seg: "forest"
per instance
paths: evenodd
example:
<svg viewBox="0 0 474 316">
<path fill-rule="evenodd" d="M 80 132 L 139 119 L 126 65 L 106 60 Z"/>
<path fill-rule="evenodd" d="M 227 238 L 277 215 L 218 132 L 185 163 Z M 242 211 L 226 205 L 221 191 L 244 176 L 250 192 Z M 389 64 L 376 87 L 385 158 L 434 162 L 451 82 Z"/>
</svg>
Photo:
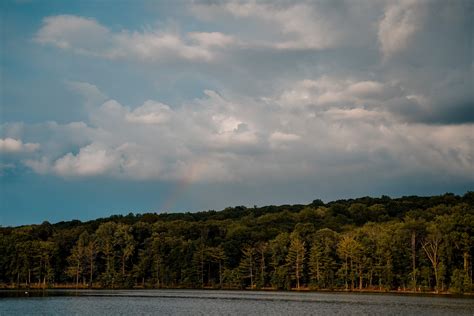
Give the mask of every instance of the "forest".
<svg viewBox="0 0 474 316">
<path fill-rule="evenodd" d="M 119 215 L 83 222 L 77 220 L 16 227 L 0 227 L 0 288 L 158 288 L 259 289 L 300 290 L 394 291 L 448 293 L 473 293 L 474 217 L 474 192 L 468 192 L 461 196 L 449 193 L 440 196 L 422 197 L 414 196 L 346 199 L 325 203 L 318 199 L 307 205 L 290 205 L 255 207 L 230 207 L 220 211 L 176 213 L 154 213 Z"/>
</svg>

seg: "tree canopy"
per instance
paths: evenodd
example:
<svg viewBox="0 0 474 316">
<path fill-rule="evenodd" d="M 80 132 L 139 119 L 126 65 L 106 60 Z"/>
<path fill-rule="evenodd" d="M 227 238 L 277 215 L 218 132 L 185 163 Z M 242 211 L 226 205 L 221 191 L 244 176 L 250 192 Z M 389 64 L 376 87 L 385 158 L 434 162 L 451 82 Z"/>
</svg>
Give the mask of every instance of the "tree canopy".
<svg viewBox="0 0 474 316">
<path fill-rule="evenodd" d="M 116 288 L 237 288 L 387 290 L 473 292 L 474 219 L 474 191 L 461 196 L 450 194 L 427 197 L 408 196 L 394 199 L 384 196 L 377 198 L 365 197 L 324 203 L 318 199 L 307 205 L 266 206 L 249 208 L 242 206 L 230 207 L 220 211 L 208 211 L 192 213 L 155 213 L 119 215 L 83 222 L 76 220 L 72 221 L 15 227 L 0 227 L 0 283 L 5 287 L 58 287 L 62 286 Z"/>
</svg>

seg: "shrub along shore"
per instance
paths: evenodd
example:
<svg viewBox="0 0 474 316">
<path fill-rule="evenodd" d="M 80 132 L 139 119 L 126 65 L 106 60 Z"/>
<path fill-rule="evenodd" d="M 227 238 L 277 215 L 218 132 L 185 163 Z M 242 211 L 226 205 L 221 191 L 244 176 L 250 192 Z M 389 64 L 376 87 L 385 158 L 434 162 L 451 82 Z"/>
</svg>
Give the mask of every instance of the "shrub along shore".
<svg viewBox="0 0 474 316">
<path fill-rule="evenodd" d="M 474 191 L 461 196 L 450 194 L 427 197 L 410 196 L 399 198 L 382 197 L 378 198 L 365 197 L 324 203 L 318 199 L 307 205 L 256 206 L 251 208 L 240 206 L 222 210 L 191 213 L 155 213 L 120 215 L 85 222 L 75 221 L 0 228 L 0 288 L 8 289 L 19 288 L 37 289 L 54 288 L 73 289 L 173 288 L 347 291 L 405 293 L 473 293 L 474 217 Z"/>
</svg>

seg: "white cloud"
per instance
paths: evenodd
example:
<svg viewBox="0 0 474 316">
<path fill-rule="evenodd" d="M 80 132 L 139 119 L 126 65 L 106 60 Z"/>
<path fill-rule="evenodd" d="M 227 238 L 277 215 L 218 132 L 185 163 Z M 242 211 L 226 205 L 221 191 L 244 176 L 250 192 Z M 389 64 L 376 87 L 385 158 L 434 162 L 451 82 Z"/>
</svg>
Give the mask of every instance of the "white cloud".
<svg viewBox="0 0 474 316">
<path fill-rule="evenodd" d="M 219 47 L 225 47 L 229 45 L 235 44 L 236 40 L 231 36 L 218 32 L 192 32 L 188 33 L 188 37 L 204 47 L 210 47 L 214 46 Z"/>
<path fill-rule="evenodd" d="M 81 95 L 85 98 L 89 105 L 95 105 L 105 101 L 108 98 L 107 95 L 100 91 L 96 86 L 86 82 L 71 81 L 67 81 L 66 84 L 71 90 Z"/>
<path fill-rule="evenodd" d="M 402 89 L 398 83 L 386 83 L 370 80 L 359 80 L 348 78 L 342 78 L 323 76 L 316 80 L 306 79 L 294 83 L 282 92 L 277 101 L 280 105 L 287 108 L 308 106 L 317 107 L 325 107 L 329 106 L 342 107 L 365 107 L 380 106 L 380 102 L 404 95 Z"/>
<path fill-rule="evenodd" d="M 75 155 L 71 153 L 69 153 L 55 161 L 52 169 L 58 174 L 64 176 L 94 176 L 104 174 L 110 169 L 117 165 L 119 158 L 116 153 L 108 150 L 99 144 L 94 143 L 80 149 L 79 153 Z"/>
<path fill-rule="evenodd" d="M 75 131 L 90 140 L 87 144 L 77 146 L 78 151 L 73 152 L 62 147 L 53 147 L 56 151 L 43 151 L 40 158 L 28 160 L 24 163 L 38 173 L 52 173 L 65 177 L 81 177 L 100 176 L 140 180 L 144 179 L 183 180 L 193 182 L 252 181 L 256 178 L 268 177 L 283 179 L 332 175 L 356 174 L 369 167 L 378 170 L 410 170 L 418 172 L 436 170 L 445 174 L 468 177 L 474 173 L 473 125 L 442 126 L 419 124 L 408 124 L 382 107 L 366 107 L 369 102 L 384 102 L 387 83 L 375 81 L 323 77 L 315 80 L 301 80 L 287 85 L 308 90 L 315 101 L 329 92 L 338 93 L 348 100 L 348 105 L 308 107 L 281 106 L 283 93 L 268 96 L 264 102 L 205 90 L 205 97 L 173 107 L 150 99 L 134 110 L 114 100 L 109 100 L 97 108 L 89 108 L 92 125 L 73 123 L 66 128 L 53 125 L 46 127 L 55 131 Z"/>
<path fill-rule="evenodd" d="M 274 131 L 276 132 L 271 133 L 269 137 L 270 147 L 275 149 L 279 148 L 281 149 L 285 149 L 292 143 L 299 141 L 301 138 L 300 136 L 295 134 L 289 133 L 285 133 L 278 131 Z"/>
<path fill-rule="evenodd" d="M 129 32 L 123 32 L 118 34 L 114 37 L 115 41 L 114 45 L 108 56 L 113 59 L 118 58 L 134 58 L 145 61 L 157 61 L 163 59 L 176 59 L 211 61 L 215 56 L 213 52 L 204 46 L 188 44 L 177 34 L 158 32 L 149 33 Z"/>
<path fill-rule="evenodd" d="M 410 43 L 413 37 L 422 27 L 425 17 L 425 1 L 406 0 L 393 2 L 388 2 L 383 17 L 380 21 L 379 25 L 378 36 L 380 43 L 382 52 L 386 58 L 388 58 L 395 54 L 404 50 Z"/>
<path fill-rule="evenodd" d="M 372 123 L 377 122 L 383 122 L 386 118 L 388 114 L 383 112 L 366 110 L 367 109 L 360 108 L 344 109 L 332 108 L 325 112 L 326 116 L 331 118 L 331 120 L 336 121 L 368 122 Z"/>
<path fill-rule="evenodd" d="M 94 19 L 72 15 L 57 15 L 44 18 L 42 25 L 33 40 L 44 45 L 51 45 L 64 50 L 68 50 L 81 54 L 111 59 L 131 58 L 146 61 L 155 61 L 173 59 L 182 59 L 194 61 L 214 61 L 223 49 L 235 47 L 254 47 L 278 49 L 325 49 L 345 45 L 356 37 L 361 38 L 362 33 L 356 32 L 347 20 L 357 20 L 361 10 L 348 6 L 346 13 L 350 11 L 351 17 L 343 16 L 335 9 L 329 9 L 320 4 L 312 4 L 304 3 L 288 5 L 269 4 L 253 2 L 230 2 L 219 5 L 192 5 L 192 12 L 199 18 L 215 18 L 227 14 L 239 19 L 251 19 L 263 24 L 267 36 L 263 38 L 241 34 L 230 35 L 219 32 L 190 32 L 183 35 L 171 31 L 152 29 L 148 31 L 135 31 L 125 30 L 114 32 Z"/>
<path fill-rule="evenodd" d="M 51 170 L 50 162 L 47 157 L 43 156 L 40 160 L 28 159 L 23 161 L 24 164 L 35 172 L 39 174 L 46 174 L 50 172 Z"/>
<path fill-rule="evenodd" d="M 24 153 L 33 152 L 39 149 L 40 148 L 40 144 L 36 143 L 24 143 L 20 140 L 8 137 L 4 139 L 0 139 L 0 153 Z"/>
<path fill-rule="evenodd" d="M 141 32 L 124 30 L 120 32 L 113 32 L 93 19 L 70 15 L 59 15 L 45 18 L 42 25 L 35 37 L 35 41 L 44 45 L 52 45 L 64 50 L 69 50 L 81 54 L 111 59 L 129 59 L 143 61 L 155 61 L 177 59 L 211 62 L 218 58 L 219 51 L 234 43 L 233 37 L 217 32 L 192 32 L 183 36 L 175 32 L 168 32 L 160 30 L 145 31 Z"/>
<path fill-rule="evenodd" d="M 229 102 L 213 91 L 206 91 L 204 98 L 174 109 L 164 103 L 148 100 L 142 105 L 133 109 L 111 99 L 96 107 L 88 107 L 90 125 L 84 126 L 80 123 L 72 123 L 60 129 L 57 125 L 45 126 L 46 129 L 62 131 L 64 136 L 74 131 L 89 141 L 84 146 L 82 141 L 78 141 L 75 147 L 79 146 L 79 152 L 63 152 L 67 145 L 50 152 L 43 152 L 42 158 L 28 160 L 23 163 L 38 173 L 53 173 L 66 177 L 83 177 L 99 175 L 132 179 L 176 179 L 190 172 L 180 168 L 193 168 L 196 157 L 203 157 L 202 169 L 207 171 L 198 173 L 193 177 L 198 181 L 218 181 L 231 179 L 232 175 L 223 172 L 226 165 L 216 159 L 227 154 L 232 156 L 257 147 L 260 141 L 258 134 L 250 125 L 244 123 L 248 118 L 238 117 L 234 103 Z M 73 135 L 68 135 L 64 141 L 68 142 Z M 213 166 L 219 166 L 217 171 Z"/>
<path fill-rule="evenodd" d="M 273 132 L 270 136 L 270 141 L 275 142 L 283 142 L 283 143 L 287 142 L 291 142 L 296 141 L 300 139 L 300 136 L 295 134 L 279 132 L 280 131 L 275 131 L 277 132 Z"/>
<path fill-rule="evenodd" d="M 237 130 L 239 126 L 242 122 L 234 117 L 230 117 L 222 115 L 214 115 L 213 114 L 212 119 L 215 123 L 217 127 L 218 133 L 220 133 L 233 132 Z"/>
<path fill-rule="evenodd" d="M 348 87 L 348 92 L 349 92 L 357 96 L 366 97 L 368 97 L 381 94 L 384 90 L 384 85 L 378 82 L 370 81 L 361 81 L 363 82 L 359 82 L 355 83 Z"/>
<path fill-rule="evenodd" d="M 169 106 L 161 103 L 148 100 L 141 106 L 137 108 L 131 112 L 126 114 L 126 119 L 130 122 L 140 123 L 147 124 L 158 124 L 166 122 L 171 118 L 172 112 Z"/>
<path fill-rule="evenodd" d="M 261 31 L 240 35 L 246 38 L 246 45 L 250 47 L 264 47 L 282 50 L 290 50 L 311 49 L 318 50 L 344 46 L 349 42 L 356 43 L 365 37 L 364 33 L 357 32 L 348 22 L 361 21 L 360 16 L 362 9 L 366 4 L 358 2 L 356 6 L 348 2 L 344 12 L 349 15 L 343 15 L 336 7 L 332 7 L 321 2 L 291 3 L 267 3 L 252 1 L 230 1 L 216 4 L 194 4 L 191 9 L 195 16 L 204 20 L 224 20 L 229 24 L 229 20 L 236 19 L 241 23 L 246 20 L 256 24 L 253 29 L 257 28 Z"/>
<path fill-rule="evenodd" d="M 35 39 L 38 43 L 45 44 L 50 44 L 62 49 L 71 49 L 81 53 L 90 54 L 95 54 L 95 49 L 105 44 L 103 41 L 109 37 L 110 33 L 108 29 L 98 23 L 93 19 L 70 15 L 59 15 L 45 18 L 43 21 L 43 25 L 36 35 Z"/>
</svg>

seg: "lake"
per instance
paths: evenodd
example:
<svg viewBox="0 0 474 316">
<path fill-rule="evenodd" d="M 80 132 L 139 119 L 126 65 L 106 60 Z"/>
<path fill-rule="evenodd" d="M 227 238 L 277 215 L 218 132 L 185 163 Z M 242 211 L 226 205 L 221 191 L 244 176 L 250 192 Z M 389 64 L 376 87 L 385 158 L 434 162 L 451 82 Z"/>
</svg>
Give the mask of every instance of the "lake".
<svg viewBox="0 0 474 316">
<path fill-rule="evenodd" d="M 465 315 L 474 315 L 474 298 L 462 298 L 381 294 L 294 292 L 230 291 L 183 290 L 84 290 L 78 291 L 70 290 L 58 291 L 47 291 L 47 296 L 4 297 L 0 298 L 0 315 L 151 315 L 313 315 Z M 8 295 L 4 291 L 0 296 Z"/>
</svg>

